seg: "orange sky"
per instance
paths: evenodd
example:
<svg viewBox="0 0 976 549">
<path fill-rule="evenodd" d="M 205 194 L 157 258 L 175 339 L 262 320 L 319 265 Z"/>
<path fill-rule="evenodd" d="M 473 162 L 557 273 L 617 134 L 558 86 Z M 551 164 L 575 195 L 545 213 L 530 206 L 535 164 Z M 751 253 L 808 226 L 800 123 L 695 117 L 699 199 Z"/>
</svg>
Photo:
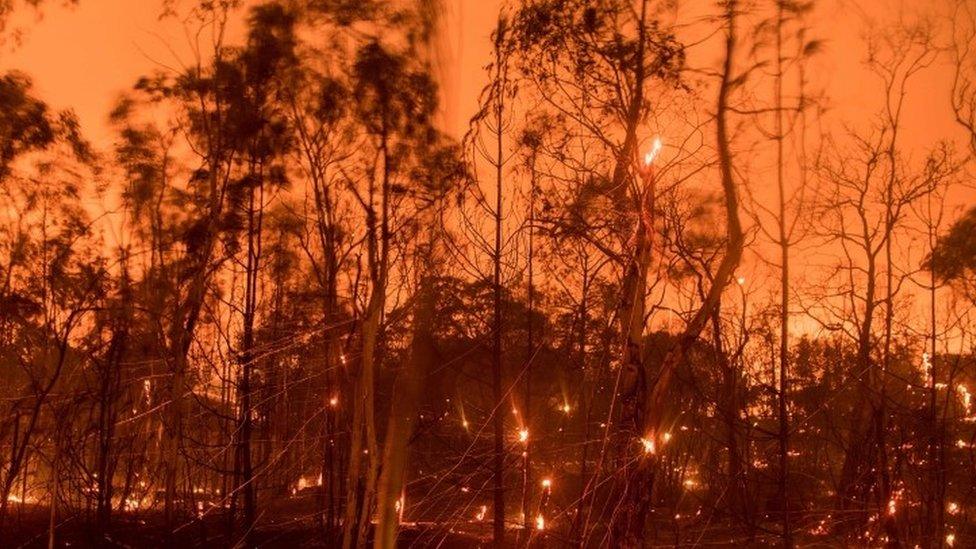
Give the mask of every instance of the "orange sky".
<svg viewBox="0 0 976 549">
<path fill-rule="evenodd" d="M 40 19 L 29 9 L 23 10 L 11 25 L 27 31 L 22 44 L 15 48 L 9 42 L 0 53 L 0 69 L 16 68 L 31 74 L 42 97 L 58 108 L 72 107 L 77 111 L 89 136 L 98 144 L 111 138 L 104 120 L 117 93 L 132 85 L 137 77 L 160 65 L 173 65 L 188 57 L 188 40 L 179 24 L 170 19 L 159 20 L 160 0 L 82 0 L 76 7 L 63 7 L 57 2 L 48 2 Z M 881 20 L 902 9 L 910 9 L 917 4 L 885 0 L 821 0 L 814 18 L 814 35 L 827 39 L 827 48 L 816 65 L 820 70 L 810 78 L 827 85 L 834 122 L 859 123 L 865 121 L 865 114 L 877 109 L 877 83 L 862 65 L 865 50 L 860 37 L 866 21 Z M 499 0 L 444 0 L 451 6 L 452 18 L 464 32 L 450 36 L 459 53 L 459 126 L 474 112 L 477 95 L 484 82 L 482 67 L 489 53 L 488 36 L 495 21 Z M 960 137 L 947 104 L 951 73 L 947 64 L 941 63 L 914 80 L 905 115 L 906 145 L 913 148 L 923 146 L 942 136 Z M 708 64 L 718 58 L 708 47 L 699 49 L 692 62 Z M 680 7 L 679 18 L 690 17 L 691 10 L 699 9 L 705 0 L 695 0 Z M 925 2 L 935 8 L 948 2 Z"/>
<path fill-rule="evenodd" d="M 143 74 L 164 66 L 178 66 L 180 59 L 190 59 L 188 39 L 178 21 L 159 19 L 161 0 L 83 0 L 75 7 L 63 7 L 55 0 L 46 3 L 42 20 L 37 18 L 30 9 L 19 13 L 10 26 L 27 31 L 22 44 L 15 48 L 9 43 L 0 50 L 0 70 L 19 69 L 33 76 L 38 94 L 56 108 L 73 108 L 79 115 L 86 135 L 101 149 L 109 148 L 113 139 L 106 117 L 117 95 L 128 88 Z M 917 9 L 916 3 L 893 0 L 820 0 L 812 21 L 812 35 L 826 40 L 825 51 L 810 68 L 810 80 L 825 88 L 830 110 L 823 120 L 826 130 L 835 131 L 843 125 L 864 126 L 881 105 L 879 81 L 862 65 L 867 50 L 861 38 L 866 29 L 880 25 L 887 17 Z M 455 31 L 448 36 L 458 60 L 455 78 L 458 108 L 455 131 L 459 135 L 476 107 L 477 97 L 486 80 L 482 68 L 488 61 L 490 53 L 489 35 L 496 21 L 499 0 L 443 0 L 450 5 L 448 16 Z M 939 139 L 951 138 L 958 143 L 960 152 L 966 152 L 964 134 L 955 124 L 948 101 L 952 72 L 946 59 L 940 59 L 937 64 L 919 74 L 912 82 L 903 118 L 902 146 L 918 160 Z M 721 57 L 721 48 L 714 42 L 694 49 L 688 56 L 694 66 L 716 67 Z M 685 0 L 677 14 L 678 20 L 686 23 L 702 15 L 694 11 L 715 9 L 713 0 Z M 707 34 L 714 24 L 689 27 L 687 40 Z M 752 174 L 758 192 L 770 191 L 763 173 Z M 960 192 L 956 204 L 973 205 L 972 190 Z M 950 0 L 923 2 L 926 8 L 945 9 Z M 236 20 L 236 35 L 241 35 L 242 23 Z"/>
<path fill-rule="evenodd" d="M 106 123 L 106 117 L 117 94 L 130 87 L 140 75 L 163 66 L 177 66 L 179 59 L 189 59 L 189 41 L 180 24 L 170 19 L 159 20 L 161 0 L 81 0 L 76 7 L 63 7 L 56 1 L 48 2 L 40 18 L 33 9 L 21 9 L 10 26 L 25 31 L 21 45 L 6 44 L 0 52 L 0 70 L 19 69 L 31 75 L 39 94 L 56 108 L 75 108 L 91 140 L 104 144 L 111 136 Z M 459 125 L 464 123 L 474 110 L 478 94 L 483 84 L 481 68 L 486 61 L 488 38 L 494 23 L 498 0 L 462 0 L 451 6 L 454 22 L 459 16 L 464 30 L 456 49 L 461 53 Z M 232 30 L 239 36 L 242 28 L 239 20 Z M 451 41 L 455 42 L 460 39 L 455 33 Z"/>
</svg>

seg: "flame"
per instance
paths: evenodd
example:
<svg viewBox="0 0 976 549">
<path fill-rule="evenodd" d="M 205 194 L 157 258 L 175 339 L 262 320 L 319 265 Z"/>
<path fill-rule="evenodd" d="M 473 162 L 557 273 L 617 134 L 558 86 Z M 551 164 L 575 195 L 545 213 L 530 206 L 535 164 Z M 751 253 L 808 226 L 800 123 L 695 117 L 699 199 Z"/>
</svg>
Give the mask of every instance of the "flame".
<svg viewBox="0 0 976 549">
<path fill-rule="evenodd" d="M 547 489 L 551 488 L 552 483 L 551 479 L 547 478 L 544 478 L 541 483 L 543 488 Z"/>
<path fill-rule="evenodd" d="M 15 503 L 24 504 L 22 503 L 30 504 L 34 504 L 38 502 L 38 499 L 30 494 L 19 496 L 15 494 L 10 494 L 7 498 L 7 502 Z"/>
<path fill-rule="evenodd" d="M 927 377 L 931 377 L 932 372 L 932 368 L 931 357 L 927 352 L 922 352 L 922 364 L 920 368 L 920 373 Z"/>
<path fill-rule="evenodd" d="M 527 442 L 529 437 L 529 433 L 528 429 L 522 428 L 518 433 L 518 435 L 519 441 L 523 443 Z"/>
<path fill-rule="evenodd" d="M 655 137 L 652 142 L 651 150 L 645 154 L 644 158 L 644 162 L 645 166 L 650 166 L 654 161 L 659 154 L 663 146 L 663 143 L 660 137 L 656 136 Z"/>
<path fill-rule="evenodd" d="M 644 454 L 654 454 L 656 449 L 655 448 L 655 444 L 654 440 L 647 438 L 641 438 L 640 441 L 643 447 Z"/>
<path fill-rule="evenodd" d="M 957 390 L 961 398 L 964 410 L 967 415 L 972 414 L 973 402 L 972 395 L 965 384 L 959 383 L 957 386 Z"/>
<path fill-rule="evenodd" d="M 535 521 L 535 525 L 536 529 L 541 531 L 545 529 L 545 521 L 544 517 L 540 514 L 536 517 Z"/>
</svg>

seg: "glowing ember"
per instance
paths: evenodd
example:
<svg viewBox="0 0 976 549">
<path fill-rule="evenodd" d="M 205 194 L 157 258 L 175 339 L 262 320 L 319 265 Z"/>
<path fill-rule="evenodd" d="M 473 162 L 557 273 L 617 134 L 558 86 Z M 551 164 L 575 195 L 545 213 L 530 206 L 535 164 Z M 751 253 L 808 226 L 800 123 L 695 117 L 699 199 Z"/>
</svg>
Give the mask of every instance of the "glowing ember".
<svg viewBox="0 0 976 549">
<path fill-rule="evenodd" d="M 656 450 L 655 446 L 655 442 L 651 439 L 647 438 L 641 438 L 640 441 L 642 445 L 645 454 L 654 454 Z"/>
<path fill-rule="evenodd" d="M 921 372 L 925 377 L 930 377 L 932 372 L 932 366 L 930 356 L 927 352 L 922 352 L 922 359 Z"/>
<path fill-rule="evenodd" d="M 537 514 L 535 521 L 536 529 L 541 531 L 545 529 L 545 521 L 544 517 L 540 514 L 538 516 Z"/>
<path fill-rule="evenodd" d="M 32 504 L 37 503 L 38 499 L 30 495 L 27 495 L 22 497 L 15 494 L 11 494 L 7 496 L 7 501 L 13 503 L 21 503 Z"/>
<path fill-rule="evenodd" d="M 957 391 L 960 395 L 965 413 L 967 416 L 971 415 L 973 411 L 972 406 L 972 395 L 965 384 L 961 383 L 957 385 Z"/>
<path fill-rule="evenodd" d="M 529 437 L 529 433 L 528 429 L 522 428 L 518 433 L 518 435 L 519 441 L 523 443 L 527 442 Z"/>
<path fill-rule="evenodd" d="M 551 479 L 547 478 L 546 478 L 541 481 L 541 483 L 542 487 L 547 489 L 551 488 L 552 483 Z"/>
</svg>

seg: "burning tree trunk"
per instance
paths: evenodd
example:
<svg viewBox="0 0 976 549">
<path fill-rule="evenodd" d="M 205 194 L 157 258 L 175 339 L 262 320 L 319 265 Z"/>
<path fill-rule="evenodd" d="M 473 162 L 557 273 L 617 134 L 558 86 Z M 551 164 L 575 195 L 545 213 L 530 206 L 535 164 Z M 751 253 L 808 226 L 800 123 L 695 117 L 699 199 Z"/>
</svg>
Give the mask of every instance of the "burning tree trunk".
<svg viewBox="0 0 976 549">
<path fill-rule="evenodd" d="M 723 291 L 731 281 L 742 255 L 744 238 L 738 212 L 738 194 L 733 173 L 733 163 L 727 120 L 729 97 L 738 81 L 733 75 L 733 61 L 736 45 L 736 29 L 737 3 L 733 0 L 726 3 L 725 19 L 727 24 L 724 59 L 717 101 L 716 122 L 716 140 L 726 213 L 726 248 L 724 257 L 718 267 L 712 284 L 701 305 L 673 346 L 665 355 L 656 376 L 647 382 L 647 397 L 641 409 L 641 441 L 645 456 L 628 469 L 624 500 L 619 518 L 613 528 L 615 543 L 627 547 L 637 547 L 643 544 L 645 527 L 651 504 L 655 463 L 654 455 L 661 436 L 660 428 L 671 380 L 678 366 L 685 360 L 688 351 L 701 333 L 719 302 Z"/>
</svg>

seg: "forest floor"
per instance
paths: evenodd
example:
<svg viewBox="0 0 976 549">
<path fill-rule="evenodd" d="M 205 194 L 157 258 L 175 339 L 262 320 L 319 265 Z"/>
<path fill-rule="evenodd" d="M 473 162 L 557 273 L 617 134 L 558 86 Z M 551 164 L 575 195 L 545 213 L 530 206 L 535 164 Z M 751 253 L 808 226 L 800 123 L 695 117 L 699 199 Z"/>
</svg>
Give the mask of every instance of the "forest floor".
<svg viewBox="0 0 976 549">
<path fill-rule="evenodd" d="M 93 527 L 93 513 L 84 509 L 70 514 L 63 513 L 56 526 L 56 546 L 68 548 L 153 548 L 167 546 L 166 531 L 161 511 L 114 514 L 107 532 L 99 533 Z M 262 548 L 327 548 L 336 546 L 323 532 L 315 511 L 318 507 L 314 496 L 281 498 L 266 502 L 249 545 Z M 401 527 L 396 546 L 404 548 L 436 547 L 443 549 L 490 548 L 491 524 L 487 521 L 468 521 L 450 524 L 406 522 Z M 10 509 L 0 542 L 0 549 L 17 548 L 44 548 L 48 546 L 50 511 L 46 506 L 13 504 Z M 234 546 L 228 540 L 226 514 L 211 512 L 199 517 L 187 517 L 168 545 L 182 549 L 198 548 L 215 549 Z M 677 543 L 660 541 L 655 547 L 728 547 L 733 548 L 773 546 L 777 544 L 773 536 L 744 543 L 742 538 L 730 540 L 731 530 L 715 525 L 691 537 L 686 531 Z M 534 549 L 567 547 L 553 532 L 533 532 L 529 548 Z M 836 547 L 842 545 L 827 538 L 806 539 L 799 547 Z M 509 535 L 514 547 L 519 533 L 513 529 Z M 239 542 L 241 534 L 236 532 L 234 540 Z"/>
<path fill-rule="evenodd" d="M 103 533 L 98 533 L 89 519 L 90 513 L 79 511 L 58 521 L 56 529 L 56 546 L 68 548 L 149 548 L 162 547 L 167 543 L 162 512 L 118 513 L 113 515 L 110 527 Z M 313 514 L 305 513 L 290 515 L 282 515 L 280 505 L 273 516 L 263 516 L 252 537 L 252 546 L 264 548 L 324 548 L 332 546 Z M 0 549 L 25 548 L 43 548 L 48 546 L 50 511 L 47 506 L 13 505 L 0 542 Z M 438 526 L 411 523 L 403 526 L 398 539 L 398 547 L 424 547 L 432 544 L 445 549 L 477 548 L 488 545 L 482 536 L 446 531 Z M 226 515 L 212 514 L 199 519 L 187 520 L 169 543 L 181 549 L 202 548 L 212 549 L 231 546 L 226 537 L 227 526 Z"/>
</svg>

